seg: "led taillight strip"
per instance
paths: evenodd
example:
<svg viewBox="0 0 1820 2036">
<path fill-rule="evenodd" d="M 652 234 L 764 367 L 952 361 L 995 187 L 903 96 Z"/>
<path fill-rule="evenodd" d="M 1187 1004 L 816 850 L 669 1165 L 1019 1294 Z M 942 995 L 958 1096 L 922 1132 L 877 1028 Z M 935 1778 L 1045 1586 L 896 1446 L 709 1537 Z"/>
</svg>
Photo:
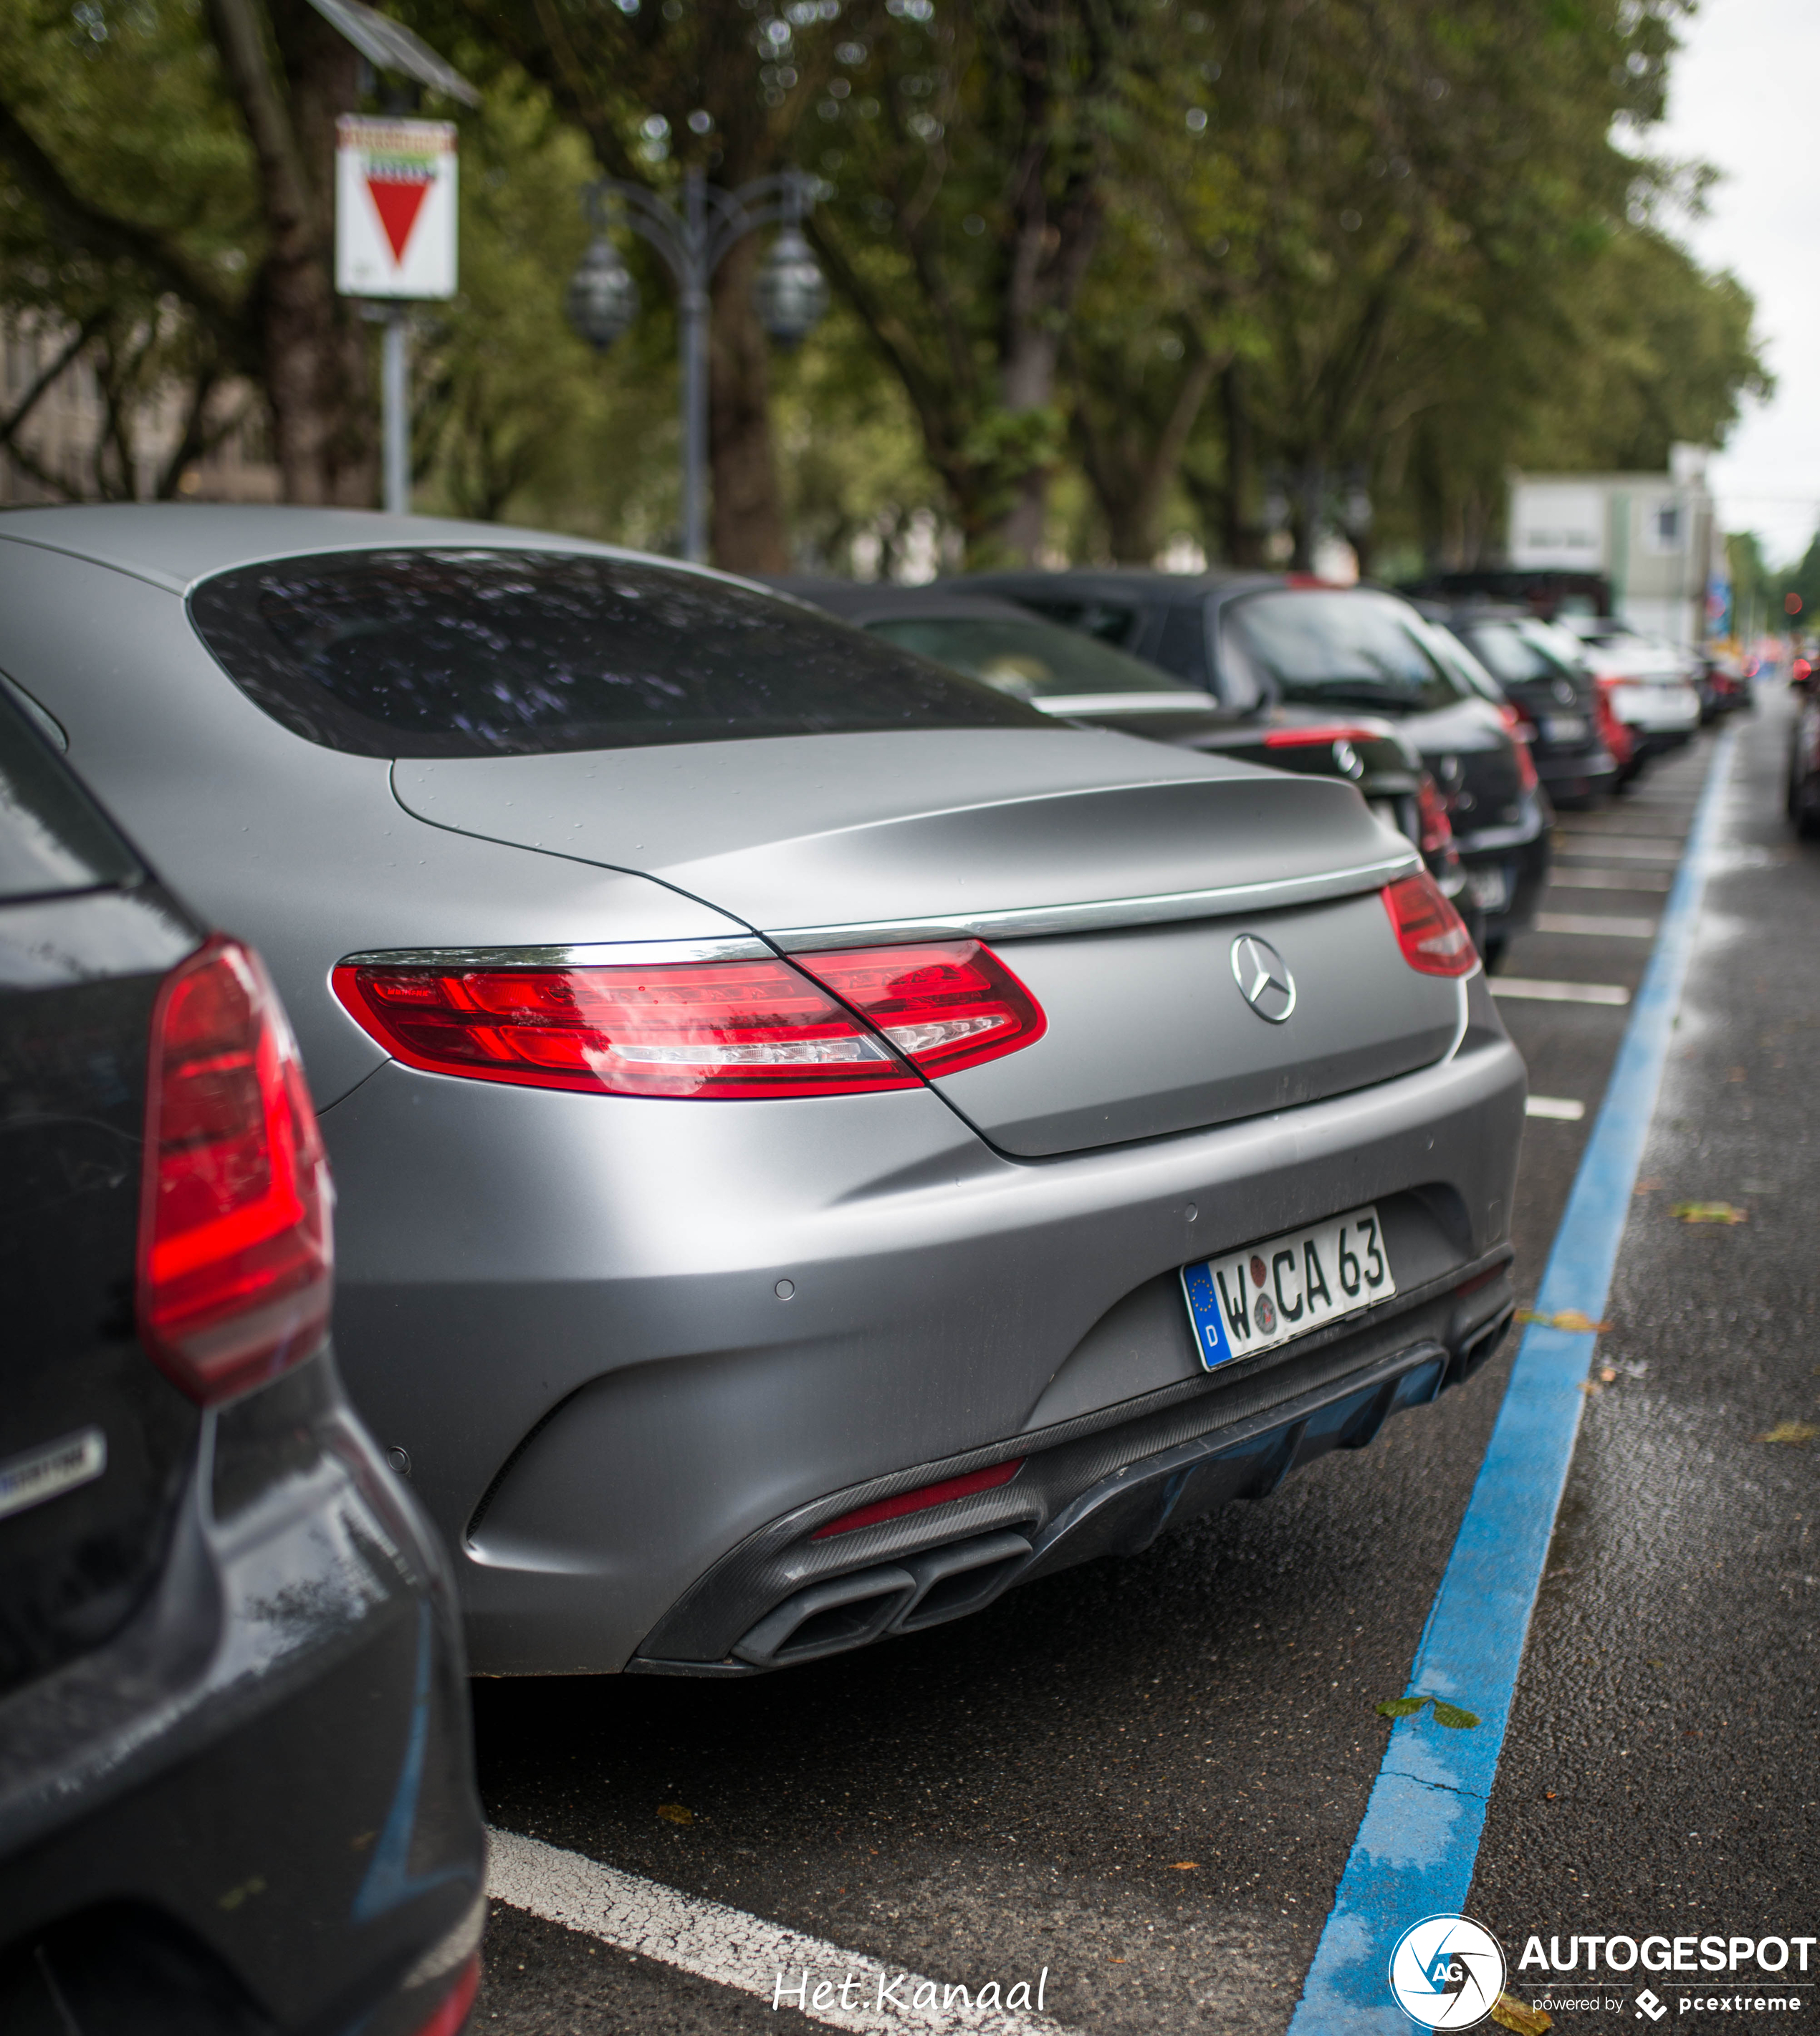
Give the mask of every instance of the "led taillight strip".
<svg viewBox="0 0 1820 2036">
<path fill-rule="evenodd" d="M 345 1009 L 395 1059 L 422 1071 L 533 1087 L 684 1099 L 745 1099 L 855 1094 L 918 1086 L 923 1076 L 948 1074 L 1033 1044 L 1046 1026 L 1035 1000 L 994 953 L 974 940 L 825 952 L 791 962 L 772 957 L 620 966 L 439 967 L 427 956 L 398 963 L 349 963 L 334 970 L 334 989 Z"/>
</svg>

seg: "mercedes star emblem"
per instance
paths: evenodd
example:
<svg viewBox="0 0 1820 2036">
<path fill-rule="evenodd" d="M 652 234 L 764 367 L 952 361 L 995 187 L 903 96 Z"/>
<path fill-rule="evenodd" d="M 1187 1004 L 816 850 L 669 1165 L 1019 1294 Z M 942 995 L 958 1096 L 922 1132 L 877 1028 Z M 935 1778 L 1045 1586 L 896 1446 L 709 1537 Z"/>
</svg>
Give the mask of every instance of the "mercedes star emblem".
<svg viewBox="0 0 1820 2036">
<path fill-rule="evenodd" d="M 1259 1016 L 1274 1024 L 1287 1020 L 1295 1006 L 1297 993 L 1293 976 L 1278 950 L 1267 941 L 1249 934 L 1239 937 L 1233 944 L 1231 956 L 1233 976 L 1246 1001 Z"/>
</svg>

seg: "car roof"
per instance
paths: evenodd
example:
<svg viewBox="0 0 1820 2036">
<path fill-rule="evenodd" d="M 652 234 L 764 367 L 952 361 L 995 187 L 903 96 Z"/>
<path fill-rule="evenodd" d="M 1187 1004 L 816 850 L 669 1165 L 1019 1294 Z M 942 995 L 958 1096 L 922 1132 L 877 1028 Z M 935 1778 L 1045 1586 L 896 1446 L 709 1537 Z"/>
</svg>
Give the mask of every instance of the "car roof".
<svg viewBox="0 0 1820 2036">
<path fill-rule="evenodd" d="M 663 564 L 723 580 L 735 577 L 585 539 L 549 532 L 458 519 L 395 516 L 368 511 L 237 504 L 119 503 L 12 510 L 0 512 L 0 539 L 27 543 L 108 567 L 179 594 L 215 573 L 263 561 L 333 551 L 452 546 L 469 549 L 550 550 Z"/>
<path fill-rule="evenodd" d="M 1010 600 L 965 589 L 964 583 L 942 582 L 913 586 L 787 576 L 767 579 L 766 585 L 858 624 L 895 619 L 946 619 L 1013 621 L 1026 627 L 1043 626 L 1030 610 Z"/>
</svg>

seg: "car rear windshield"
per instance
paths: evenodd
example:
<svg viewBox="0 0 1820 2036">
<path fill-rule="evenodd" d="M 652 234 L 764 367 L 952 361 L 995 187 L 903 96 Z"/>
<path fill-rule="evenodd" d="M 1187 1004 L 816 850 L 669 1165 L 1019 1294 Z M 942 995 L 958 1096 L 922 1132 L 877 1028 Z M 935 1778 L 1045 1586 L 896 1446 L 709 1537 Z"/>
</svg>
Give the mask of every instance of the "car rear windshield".
<svg viewBox="0 0 1820 2036">
<path fill-rule="evenodd" d="M 1259 677 L 1281 699 L 1312 704 L 1401 712 L 1434 711 L 1474 696 L 1471 688 L 1429 641 L 1429 627 L 1414 611 L 1393 597 L 1364 590 L 1289 589 L 1249 595 L 1229 605 L 1222 616 L 1222 658 L 1235 673 Z"/>
<path fill-rule="evenodd" d="M 1154 695 L 1180 691 L 1187 704 L 1206 704 L 1206 696 L 1157 667 L 1142 662 L 1090 636 L 1040 620 L 991 617 L 924 616 L 892 618 L 868 624 L 869 633 L 954 668 L 1002 692 L 1021 699 L 1123 693 Z"/>
<path fill-rule="evenodd" d="M 63 764 L 0 684 L 0 902 L 14 902 L 137 882 L 143 873 L 136 859 Z"/>
<path fill-rule="evenodd" d="M 793 603 L 677 567 L 558 552 L 421 549 L 322 554 L 244 567 L 204 581 L 190 597 L 193 624 L 232 678 L 258 704 L 295 732 L 327 747 L 368 756 L 417 758 L 538 753 L 822 733 L 1055 726 L 1018 700 Z"/>
<path fill-rule="evenodd" d="M 1514 618 L 1463 624 L 1460 632 L 1469 647 L 1497 680 L 1508 685 L 1573 677 L 1571 668 L 1547 642 L 1544 627 Z"/>
</svg>

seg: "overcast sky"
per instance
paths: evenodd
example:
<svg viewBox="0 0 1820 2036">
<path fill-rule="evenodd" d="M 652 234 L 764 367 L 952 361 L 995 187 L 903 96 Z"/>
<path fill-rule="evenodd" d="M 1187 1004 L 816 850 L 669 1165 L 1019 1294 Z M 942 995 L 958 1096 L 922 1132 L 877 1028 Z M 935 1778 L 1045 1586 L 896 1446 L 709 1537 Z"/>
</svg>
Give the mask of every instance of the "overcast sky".
<svg viewBox="0 0 1820 2036">
<path fill-rule="evenodd" d="M 1799 556 L 1820 523 L 1820 6 L 1816 0 L 1705 0 L 1681 31 L 1683 47 L 1673 66 L 1668 120 L 1648 138 L 1652 153 L 1705 158 L 1726 174 L 1712 197 L 1710 217 L 1685 228 L 1684 237 L 1707 267 L 1731 269 L 1754 296 L 1764 350 L 1778 386 L 1770 403 L 1749 406 L 1712 470 L 1726 529 L 1756 529 L 1777 563 Z"/>
</svg>

